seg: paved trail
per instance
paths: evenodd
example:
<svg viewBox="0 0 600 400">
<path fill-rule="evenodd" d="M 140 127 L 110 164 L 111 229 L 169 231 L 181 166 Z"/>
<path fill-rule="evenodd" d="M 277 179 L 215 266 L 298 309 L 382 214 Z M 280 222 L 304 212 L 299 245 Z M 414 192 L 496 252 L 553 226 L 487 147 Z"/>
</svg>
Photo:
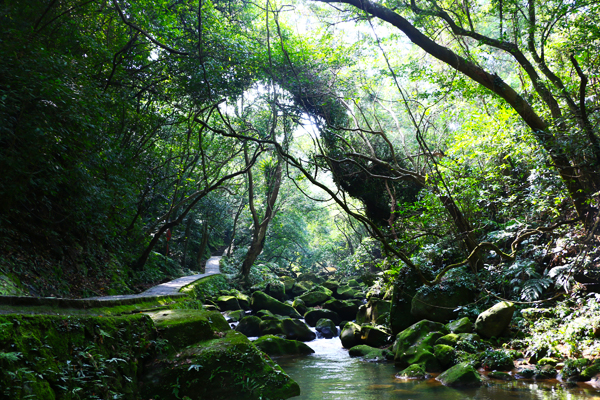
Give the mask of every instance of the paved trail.
<svg viewBox="0 0 600 400">
<path fill-rule="evenodd" d="M 180 295 L 179 291 L 184 287 L 204 277 L 211 275 L 220 273 L 219 268 L 219 262 L 222 256 L 213 256 L 206 262 L 205 273 L 181 277 L 172 281 L 155 286 L 141 293 L 134 295 L 123 295 L 94 297 L 89 299 L 105 301 L 153 297 L 166 296 L 173 296 Z"/>
<path fill-rule="evenodd" d="M 204 274 L 199 274 L 182 277 L 166 283 L 155 286 L 141 293 L 133 295 L 121 295 L 94 297 L 82 299 L 42 298 L 18 296 L 0 296 L 0 306 L 56 306 L 66 308 L 84 308 L 107 307 L 116 305 L 133 304 L 165 297 L 176 297 L 187 296 L 187 294 L 179 292 L 182 288 L 204 277 L 220 273 L 219 266 L 219 262 L 222 256 L 214 256 L 207 261 Z"/>
</svg>

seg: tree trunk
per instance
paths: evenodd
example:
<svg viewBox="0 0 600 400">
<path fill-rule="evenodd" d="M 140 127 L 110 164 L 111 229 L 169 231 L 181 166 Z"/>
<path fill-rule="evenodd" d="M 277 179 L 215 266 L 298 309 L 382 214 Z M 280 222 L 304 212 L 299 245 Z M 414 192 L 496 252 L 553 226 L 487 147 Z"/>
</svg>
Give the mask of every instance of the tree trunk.
<svg viewBox="0 0 600 400">
<path fill-rule="evenodd" d="M 448 196 L 439 196 L 440 199 L 446 210 L 450 215 L 459 234 L 466 248 L 469 256 L 476 248 L 478 244 L 473 235 L 472 228 L 462 212 L 458 207 L 452 197 Z M 469 259 L 469 263 L 473 271 L 476 272 L 483 267 L 483 265 L 478 250 L 473 258 Z"/>
<path fill-rule="evenodd" d="M 208 224 L 205 220 L 203 227 L 201 243 L 200 248 L 197 254 L 197 258 L 196 263 L 197 268 L 201 270 L 202 262 L 205 253 L 207 248 L 209 238 L 208 231 Z"/>
</svg>

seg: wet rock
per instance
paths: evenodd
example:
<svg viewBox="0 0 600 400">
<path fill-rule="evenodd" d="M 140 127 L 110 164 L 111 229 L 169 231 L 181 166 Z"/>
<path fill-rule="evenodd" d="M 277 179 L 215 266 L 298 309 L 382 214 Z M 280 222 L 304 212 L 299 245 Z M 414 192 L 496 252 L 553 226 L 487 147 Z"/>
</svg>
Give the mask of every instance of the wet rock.
<svg viewBox="0 0 600 400">
<path fill-rule="evenodd" d="M 366 305 L 360 307 L 356 316 L 357 323 L 362 324 L 366 323 L 371 324 L 377 325 L 386 323 L 389 316 L 391 302 L 380 299 L 375 297 L 371 297 Z"/>
<path fill-rule="evenodd" d="M 447 369 L 452 366 L 456 364 L 456 352 L 454 348 L 450 346 L 443 344 L 436 344 L 434 347 L 434 355 L 439 362 L 442 369 Z"/>
<path fill-rule="evenodd" d="M 233 322 L 239 322 L 245 315 L 243 310 L 236 310 L 234 311 L 229 311 L 224 314 L 225 318 L 228 323 Z"/>
<path fill-rule="evenodd" d="M 428 379 L 430 376 L 426 371 L 423 364 L 414 364 L 409 366 L 395 376 L 398 378 L 413 379 Z"/>
<path fill-rule="evenodd" d="M 316 325 L 316 329 L 322 337 L 327 338 L 332 338 L 338 336 L 338 332 L 336 324 L 331 320 L 326 318 L 322 318 L 317 321 Z"/>
<path fill-rule="evenodd" d="M 515 380 L 513 376 L 506 372 L 498 371 L 493 371 L 488 373 L 488 377 L 494 379 L 505 381 L 510 381 Z"/>
<path fill-rule="evenodd" d="M 368 326 L 362 326 L 361 331 L 361 341 L 367 345 L 374 347 L 379 347 L 384 346 L 390 344 L 392 339 L 391 332 L 387 332 L 380 327 Z"/>
<path fill-rule="evenodd" d="M 265 293 L 266 293 L 272 297 L 280 301 L 283 301 L 287 299 L 285 288 L 285 284 L 280 281 L 270 281 L 267 285 L 265 289 Z"/>
<path fill-rule="evenodd" d="M 459 319 L 446 324 L 447 329 L 452 333 L 471 333 L 473 330 L 473 323 L 469 320 L 468 316 L 463 318 Z"/>
<path fill-rule="evenodd" d="M 322 283 L 322 286 L 330 290 L 334 293 L 335 293 L 337 289 L 340 285 L 341 284 L 337 281 L 336 281 L 329 280 Z"/>
<path fill-rule="evenodd" d="M 216 302 L 218 307 L 220 311 L 224 312 L 225 311 L 229 311 L 240 310 L 241 308 L 240 304 L 235 296 L 222 296 L 218 297 Z"/>
<path fill-rule="evenodd" d="M 358 345 L 349 349 L 349 355 L 352 357 L 360 357 L 367 361 L 372 361 L 374 362 L 379 361 L 383 361 L 389 358 L 391 354 L 390 350 L 386 349 L 382 349 L 366 345 Z"/>
<path fill-rule="evenodd" d="M 341 319 L 339 315 L 333 311 L 325 309 L 310 309 L 305 315 L 304 317 L 307 324 L 312 327 L 316 326 L 317 321 L 322 318 L 326 318 L 332 320 L 336 325 L 340 323 Z"/>
<path fill-rule="evenodd" d="M 305 293 L 299 297 L 308 307 L 313 307 L 321 304 L 325 302 L 331 298 L 332 294 L 331 290 L 328 289 L 321 286 L 317 286 Z"/>
<path fill-rule="evenodd" d="M 514 304 L 504 301 L 497 304 L 480 314 L 476 320 L 474 328 L 477 333 L 484 338 L 499 337 L 508 327 L 511 321 L 515 309 Z"/>
<path fill-rule="evenodd" d="M 314 340 L 316 338 L 316 334 L 304 323 L 296 319 L 289 318 L 281 321 L 282 330 L 287 339 L 300 341 L 305 342 Z"/>
<path fill-rule="evenodd" d="M 297 281 L 292 288 L 291 292 L 294 297 L 299 296 L 307 292 L 315 286 L 315 284 L 309 281 L 297 282 L 299 281 Z"/>
<path fill-rule="evenodd" d="M 305 355 L 314 353 L 314 350 L 304 343 L 300 341 L 284 339 L 273 335 L 265 335 L 253 342 L 256 347 L 270 356 L 295 355 Z"/>
<path fill-rule="evenodd" d="M 292 289 L 295 283 L 296 282 L 294 278 L 287 276 L 282 276 L 284 277 L 280 277 L 280 281 L 284 284 L 284 287 L 286 294 L 292 292 Z"/>
<path fill-rule="evenodd" d="M 260 323 L 263 321 L 259 317 L 255 316 L 247 316 L 242 318 L 237 326 L 235 330 L 249 337 L 254 337 L 261 335 Z"/>
<path fill-rule="evenodd" d="M 351 348 L 357 345 L 361 344 L 361 326 L 360 326 L 353 322 L 348 322 L 344 327 L 341 332 L 340 337 L 343 348 Z"/>
<path fill-rule="evenodd" d="M 482 384 L 482 379 L 480 375 L 474 367 L 467 363 L 461 363 L 452 367 L 441 374 L 436 379 L 444 385 L 452 387 L 479 386 Z"/>
<path fill-rule="evenodd" d="M 442 336 L 442 332 L 446 333 L 447 331 L 444 325 L 433 321 L 424 320 L 415 324 L 401 332 L 397 335 L 393 345 L 394 361 L 397 367 L 401 368 L 405 368 L 410 365 L 423 363 L 427 371 L 432 372 L 440 370 L 440 366 L 439 362 L 433 353 L 436 342 Z"/>
<path fill-rule="evenodd" d="M 289 316 L 293 318 L 301 318 L 301 315 L 290 305 L 283 303 L 272 297 L 260 291 L 257 291 L 252 294 L 251 301 L 251 306 L 252 310 L 256 312 L 260 310 L 268 310 L 275 314 L 286 316 Z"/>
<path fill-rule="evenodd" d="M 358 305 L 354 302 L 346 300 L 332 299 L 325 302 L 322 306 L 324 309 L 328 309 L 337 313 L 342 319 L 349 320 L 353 320 L 357 318 Z"/>
<path fill-rule="evenodd" d="M 302 299 L 298 298 L 297 298 L 293 300 L 292 307 L 301 315 L 305 315 L 308 310 L 308 308 Z"/>
<path fill-rule="evenodd" d="M 342 286 L 339 286 L 336 291 L 334 297 L 338 298 L 339 299 L 346 300 L 355 298 L 360 292 L 353 288 L 346 285 Z"/>
</svg>

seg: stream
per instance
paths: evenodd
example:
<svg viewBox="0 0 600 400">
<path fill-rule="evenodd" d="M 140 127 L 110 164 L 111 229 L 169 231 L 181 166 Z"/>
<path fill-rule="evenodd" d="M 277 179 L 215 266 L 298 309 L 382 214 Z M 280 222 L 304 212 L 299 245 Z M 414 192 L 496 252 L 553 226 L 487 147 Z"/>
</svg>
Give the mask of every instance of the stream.
<svg viewBox="0 0 600 400">
<path fill-rule="evenodd" d="M 307 343 L 316 353 L 302 357 L 279 357 L 274 360 L 300 385 L 301 395 L 293 400 L 384 400 L 393 399 L 448 400 L 469 399 L 498 400 L 502 399 L 537 400 L 563 399 L 568 400 L 591 399 L 600 399 L 600 389 L 583 383 L 567 389 L 556 380 L 546 381 L 520 380 L 509 382 L 490 380 L 487 385 L 471 389 L 457 389 L 445 387 L 432 378 L 426 381 L 397 379 L 395 375 L 399 370 L 394 367 L 393 363 L 373 363 L 350 357 L 347 350 L 342 348 L 339 337 L 332 339 L 317 339 Z"/>
</svg>

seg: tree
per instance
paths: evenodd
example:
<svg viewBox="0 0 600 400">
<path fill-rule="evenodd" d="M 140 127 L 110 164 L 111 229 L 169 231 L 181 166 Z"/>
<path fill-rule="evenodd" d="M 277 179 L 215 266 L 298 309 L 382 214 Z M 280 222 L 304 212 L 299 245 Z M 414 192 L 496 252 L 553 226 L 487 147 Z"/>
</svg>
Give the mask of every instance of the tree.
<svg viewBox="0 0 600 400">
<path fill-rule="evenodd" d="M 526 12 L 525 22 L 515 19 L 506 22 L 500 17 L 500 25 L 510 23 L 514 36 L 509 35 L 501 28 L 497 38 L 480 33 L 486 16 L 475 14 L 476 7 L 468 2 L 461 7 L 446 6 L 443 2 L 425 2 L 421 7 L 413 0 L 409 4 L 401 2 L 387 6 L 367 0 L 317 0 L 326 3 L 344 3 L 364 12 L 369 17 L 375 17 L 390 24 L 403 32 L 409 40 L 426 52 L 505 100 L 521 117 L 547 152 L 564 183 L 580 218 L 590 221 L 592 215 L 590 207 L 592 195 L 598 188 L 597 168 L 600 155 L 597 137 L 590 124 L 590 117 L 597 112 L 593 100 L 586 100 L 587 86 L 589 80 L 573 53 L 569 59 L 579 78 L 579 84 L 569 88 L 544 58 L 544 49 L 559 28 L 555 27 L 556 23 L 564 24 L 570 18 L 578 18 L 584 13 L 597 8 L 597 4 L 577 3 L 571 6 L 562 5 L 561 11 L 547 7 L 541 7 L 546 20 L 542 30 L 537 24 L 536 14 L 541 10 L 534 0 L 525 4 L 501 5 L 500 15 L 503 7 L 513 7 L 515 14 Z M 486 46 L 510 55 L 527 76 L 530 84 L 540 101 L 530 102 L 497 74 L 487 70 L 468 48 L 466 37 L 481 46 Z M 442 44 L 443 37 L 434 35 L 433 30 L 442 26 L 448 28 L 460 43 L 465 43 L 465 56 Z M 568 148 L 573 141 L 579 152 L 589 146 L 589 153 L 583 159 Z M 572 128 L 565 122 L 564 107 L 566 107 L 575 123 Z M 537 66 L 531 63 L 521 48 L 524 44 Z M 413 22 L 399 14 L 411 13 Z M 549 121 L 542 115 L 547 112 L 551 115 Z M 431 29 L 427 29 L 426 23 L 431 23 Z M 525 30 L 521 26 L 521 22 L 525 23 Z"/>
</svg>

